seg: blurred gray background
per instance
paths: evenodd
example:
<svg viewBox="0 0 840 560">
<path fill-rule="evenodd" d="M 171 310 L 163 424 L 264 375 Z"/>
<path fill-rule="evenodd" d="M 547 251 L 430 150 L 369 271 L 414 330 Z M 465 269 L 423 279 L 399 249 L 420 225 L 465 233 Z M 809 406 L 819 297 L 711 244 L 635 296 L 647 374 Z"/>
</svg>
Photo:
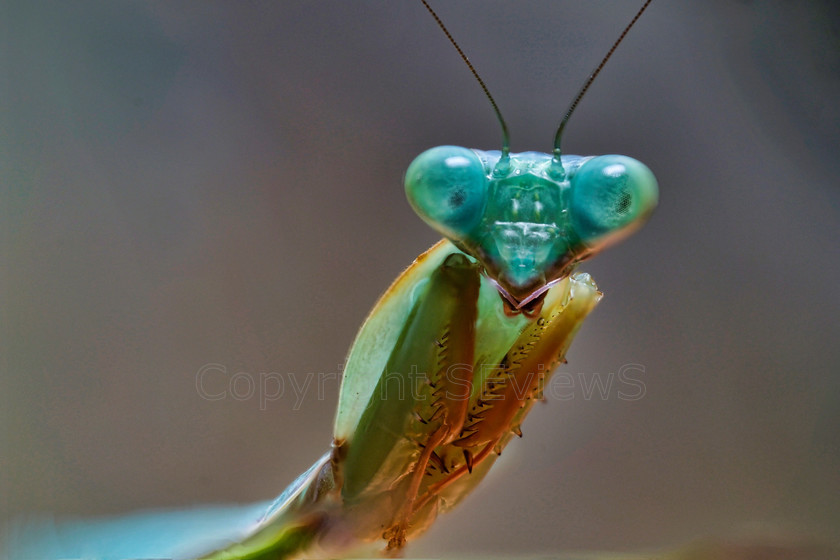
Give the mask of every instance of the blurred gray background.
<svg viewBox="0 0 840 560">
<path fill-rule="evenodd" d="M 419 2 L 3 2 L 0 4 L 0 512 L 4 520 L 26 512 L 92 515 L 273 497 L 329 446 L 338 382 L 329 375 L 313 379 L 299 404 L 292 384 L 337 373 L 356 330 L 376 298 L 413 258 L 436 240 L 404 202 L 401 180 L 411 159 L 429 146 L 449 144 L 496 150 L 500 132 L 482 92 Z M 585 265 L 607 296 L 585 325 L 562 370 L 579 382 L 565 400 L 550 398 L 527 422 L 480 490 L 407 550 L 411 556 L 663 548 L 698 538 L 834 539 L 840 526 L 840 30 L 837 3 L 716 1 L 655 2 L 608 65 L 566 130 L 567 154 L 625 153 L 648 163 L 661 183 L 661 207 L 643 232 Z M 488 83 L 511 126 L 513 151 L 549 151 L 555 124 L 590 71 L 638 7 L 639 1 L 437 2 L 440 14 Z M 617 379 L 601 392 L 589 385 L 628 364 L 641 364 L 644 393 L 637 399 L 619 399 Z M 261 403 L 259 382 L 266 371 L 288 378 L 283 395 Z M 209 363 L 202 399 L 196 374 Z"/>
</svg>

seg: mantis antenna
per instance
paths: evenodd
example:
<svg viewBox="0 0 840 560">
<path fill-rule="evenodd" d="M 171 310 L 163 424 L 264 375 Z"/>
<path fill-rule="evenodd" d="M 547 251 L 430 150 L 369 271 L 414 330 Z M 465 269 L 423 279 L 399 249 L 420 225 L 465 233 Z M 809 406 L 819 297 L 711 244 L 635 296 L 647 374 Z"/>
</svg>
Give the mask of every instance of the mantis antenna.
<svg viewBox="0 0 840 560">
<path fill-rule="evenodd" d="M 561 140 L 563 131 L 573 112 L 586 92 L 619 45 L 650 4 L 652 0 L 647 0 L 622 32 L 596 68 L 590 75 L 567 110 L 559 125 L 555 135 L 553 155 L 555 162 L 560 162 L 561 152 Z"/>
<path fill-rule="evenodd" d="M 607 62 L 652 1 L 646 0 L 642 6 L 621 33 L 598 65 L 585 82 L 570 105 L 560 123 L 555 134 L 553 154 L 553 166 L 556 174 L 562 176 L 563 172 L 561 161 L 561 139 L 566 126 L 572 114 L 587 91 Z M 493 174 L 500 175 L 505 175 L 509 165 L 509 154 L 510 150 L 509 133 L 506 123 L 495 101 L 486 85 L 470 61 L 439 17 L 426 0 L 420 0 L 424 5 L 461 57 L 481 87 L 492 106 L 502 129 L 502 155 Z"/>
<path fill-rule="evenodd" d="M 457 51 L 476 79 L 481 87 L 492 106 L 495 112 L 502 129 L 502 156 L 500 163 L 508 160 L 510 149 L 509 132 L 505 121 L 495 101 L 486 85 L 472 64 L 436 13 L 427 2 L 426 0 L 421 0 L 423 4 L 430 13 L 446 36 Z"/>
</svg>

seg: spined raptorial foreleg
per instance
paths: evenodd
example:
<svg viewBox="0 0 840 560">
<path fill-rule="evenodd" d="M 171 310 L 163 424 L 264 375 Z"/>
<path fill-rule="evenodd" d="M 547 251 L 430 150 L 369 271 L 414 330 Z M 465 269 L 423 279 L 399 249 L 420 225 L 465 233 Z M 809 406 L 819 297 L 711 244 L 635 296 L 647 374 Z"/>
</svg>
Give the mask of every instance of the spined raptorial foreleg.
<svg viewBox="0 0 840 560">
<path fill-rule="evenodd" d="M 418 296 L 359 424 L 357 434 L 364 435 L 346 443 L 347 455 L 343 467 L 343 498 L 348 505 L 368 503 L 378 511 L 376 522 L 385 529 L 381 534 L 390 549 L 398 549 L 404 544 L 414 506 L 430 461 L 438 460 L 435 449 L 459 437 L 465 420 L 471 394 L 478 293 L 480 284 L 478 267 L 462 254 L 453 252 L 432 274 L 425 289 Z"/>
<path fill-rule="evenodd" d="M 476 384 L 462 431 L 459 437 L 438 449 L 437 454 L 452 465 L 448 472 L 441 472 L 429 478 L 414 505 L 417 512 L 431 501 L 442 500 L 447 508 L 451 507 L 483 477 L 492 462 L 514 435 L 521 436 L 520 424 L 534 402 L 541 398 L 544 385 L 549 379 L 553 370 L 564 358 L 567 350 L 584 319 L 602 297 L 587 274 L 579 274 L 567 281 L 559 284 L 550 291 L 538 316 L 522 333 L 497 367 L 488 368 L 489 375 L 475 377 Z"/>
</svg>

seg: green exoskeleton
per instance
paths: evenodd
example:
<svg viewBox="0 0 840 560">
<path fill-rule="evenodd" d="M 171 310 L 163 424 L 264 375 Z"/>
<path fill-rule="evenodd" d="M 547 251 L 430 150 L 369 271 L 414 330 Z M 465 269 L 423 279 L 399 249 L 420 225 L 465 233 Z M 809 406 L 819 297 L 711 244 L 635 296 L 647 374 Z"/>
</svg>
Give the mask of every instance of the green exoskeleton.
<svg viewBox="0 0 840 560">
<path fill-rule="evenodd" d="M 247 539 L 206 557 L 218 559 L 333 556 L 357 547 L 384 547 L 396 554 L 409 538 L 424 532 L 439 514 L 452 508 L 480 482 L 511 437 L 521 435 L 520 426 L 556 365 L 561 362 L 576 332 L 602 295 L 588 274 L 574 272 L 579 263 L 637 230 L 656 207 L 659 187 L 650 169 L 634 159 L 617 155 L 586 157 L 560 155 L 560 137 L 570 114 L 606 59 L 579 93 L 556 133 L 554 153 L 509 153 L 506 124 L 488 93 L 503 129 L 503 150 L 488 152 L 452 146 L 433 147 L 416 158 L 408 168 L 404 182 L 408 200 L 421 218 L 446 238 L 419 257 L 388 289 L 368 316 L 350 351 L 341 388 L 332 448 L 279 498 Z M 619 38 L 618 43 L 648 5 L 647 1 Z M 446 28 L 424 2 L 447 35 Z M 464 57 L 480 84 L 484 84 Z"/>
<path fill-rule="evenodd" d="M 505 173 L 498 172 L 502 155 L 446 146 L 427 150 L 409 166 L 405 187 L 418 213 L 448 237 L 418 258 L 394 283 L 371 312 L 351 349 L 341 391 L 332 449 L 279 500 L 250 540 L 207 558 L 263 558 L 247 554 L 256 550 L 323 552 L 328 557 L 341 551 L 347 543 L 383 542 L 389 550 L 398 550 L 408 538 L 427 529 L 438 514 L 451 508 L 479 483 L 509 440 L 520 432 L 520 425 L 585 318 L 601 297 L 587 273 L 571 274 L 576 264 L 640 225 L 656 204 L 657 184 L 651 172 L 642 164 L 625 156 L 563 157 L 561 177 L 550 177 L 559 167 L 550 155 L 533 153 L 510 155 Z"/>
<path fill-rule="evenodd" d="M 602 296 L 588 274 L 574 272 L 579 263 L 638 229 L 657 204 L 657 182 L 649 169 L 632 158 L 616 155 L 589 157 L 561 155 L 559 138 L 571 112 L 598 71 L 594 72 L 560 125 L 552 153 L 509 153 L 506 127 L 492 99 L 504 133 L 503 150 L 486 152 L 451 146 L 432 148 L 416 158 L 408 168 L 404 184 L 409 201 L 421 218 L 446 238 L 422 255 L 395 281 L 371 311 L 349 352 L 340 394 L 331 449 L 236 536 L 203 549 L 199 545 L 169 553 L 217 560 L 334 557 L 349 551 L 385 550 L 397 554 L 407 540 L 425 531 L 439 514 L 452 508 L 480 482 L 511 438 L 521 434 L 520 425 L 585 319 Z M 620 37 L 616 46 L 639 16 L 644 6 Z"/>
</svg>

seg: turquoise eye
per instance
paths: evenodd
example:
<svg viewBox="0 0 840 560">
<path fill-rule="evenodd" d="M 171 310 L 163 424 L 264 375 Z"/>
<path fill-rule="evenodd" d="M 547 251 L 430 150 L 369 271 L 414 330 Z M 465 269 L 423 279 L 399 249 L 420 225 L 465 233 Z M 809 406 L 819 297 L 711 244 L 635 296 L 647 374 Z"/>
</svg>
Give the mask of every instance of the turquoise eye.
<svg viewBox="0 0 840 560">
<path fill-rule="evenodd" d="M 410 165 L 405 176 L 405 187 L 408 200 L 418 215 L 434 229 L 453 240 L 461 239 L 471 231 L 481 220 L 486 203 L 488 179 L 483 166 L 477 155 L 472 150 L 454 146 L 441 146 L 424 151 Z"/>
<path fill-rule="evenodd" d="M 633 232 L 644 223 L 658 203 L 658 185 L 653 173 L 642 163 L 632 158 L 618 155 L 606 155 L 593 158 L 582 165 L 571 179 L 571 193 L 570 208 L 573 227 L 582 241 L 591 248 L 601 248 L 618 240 Z"/>
</svg>

